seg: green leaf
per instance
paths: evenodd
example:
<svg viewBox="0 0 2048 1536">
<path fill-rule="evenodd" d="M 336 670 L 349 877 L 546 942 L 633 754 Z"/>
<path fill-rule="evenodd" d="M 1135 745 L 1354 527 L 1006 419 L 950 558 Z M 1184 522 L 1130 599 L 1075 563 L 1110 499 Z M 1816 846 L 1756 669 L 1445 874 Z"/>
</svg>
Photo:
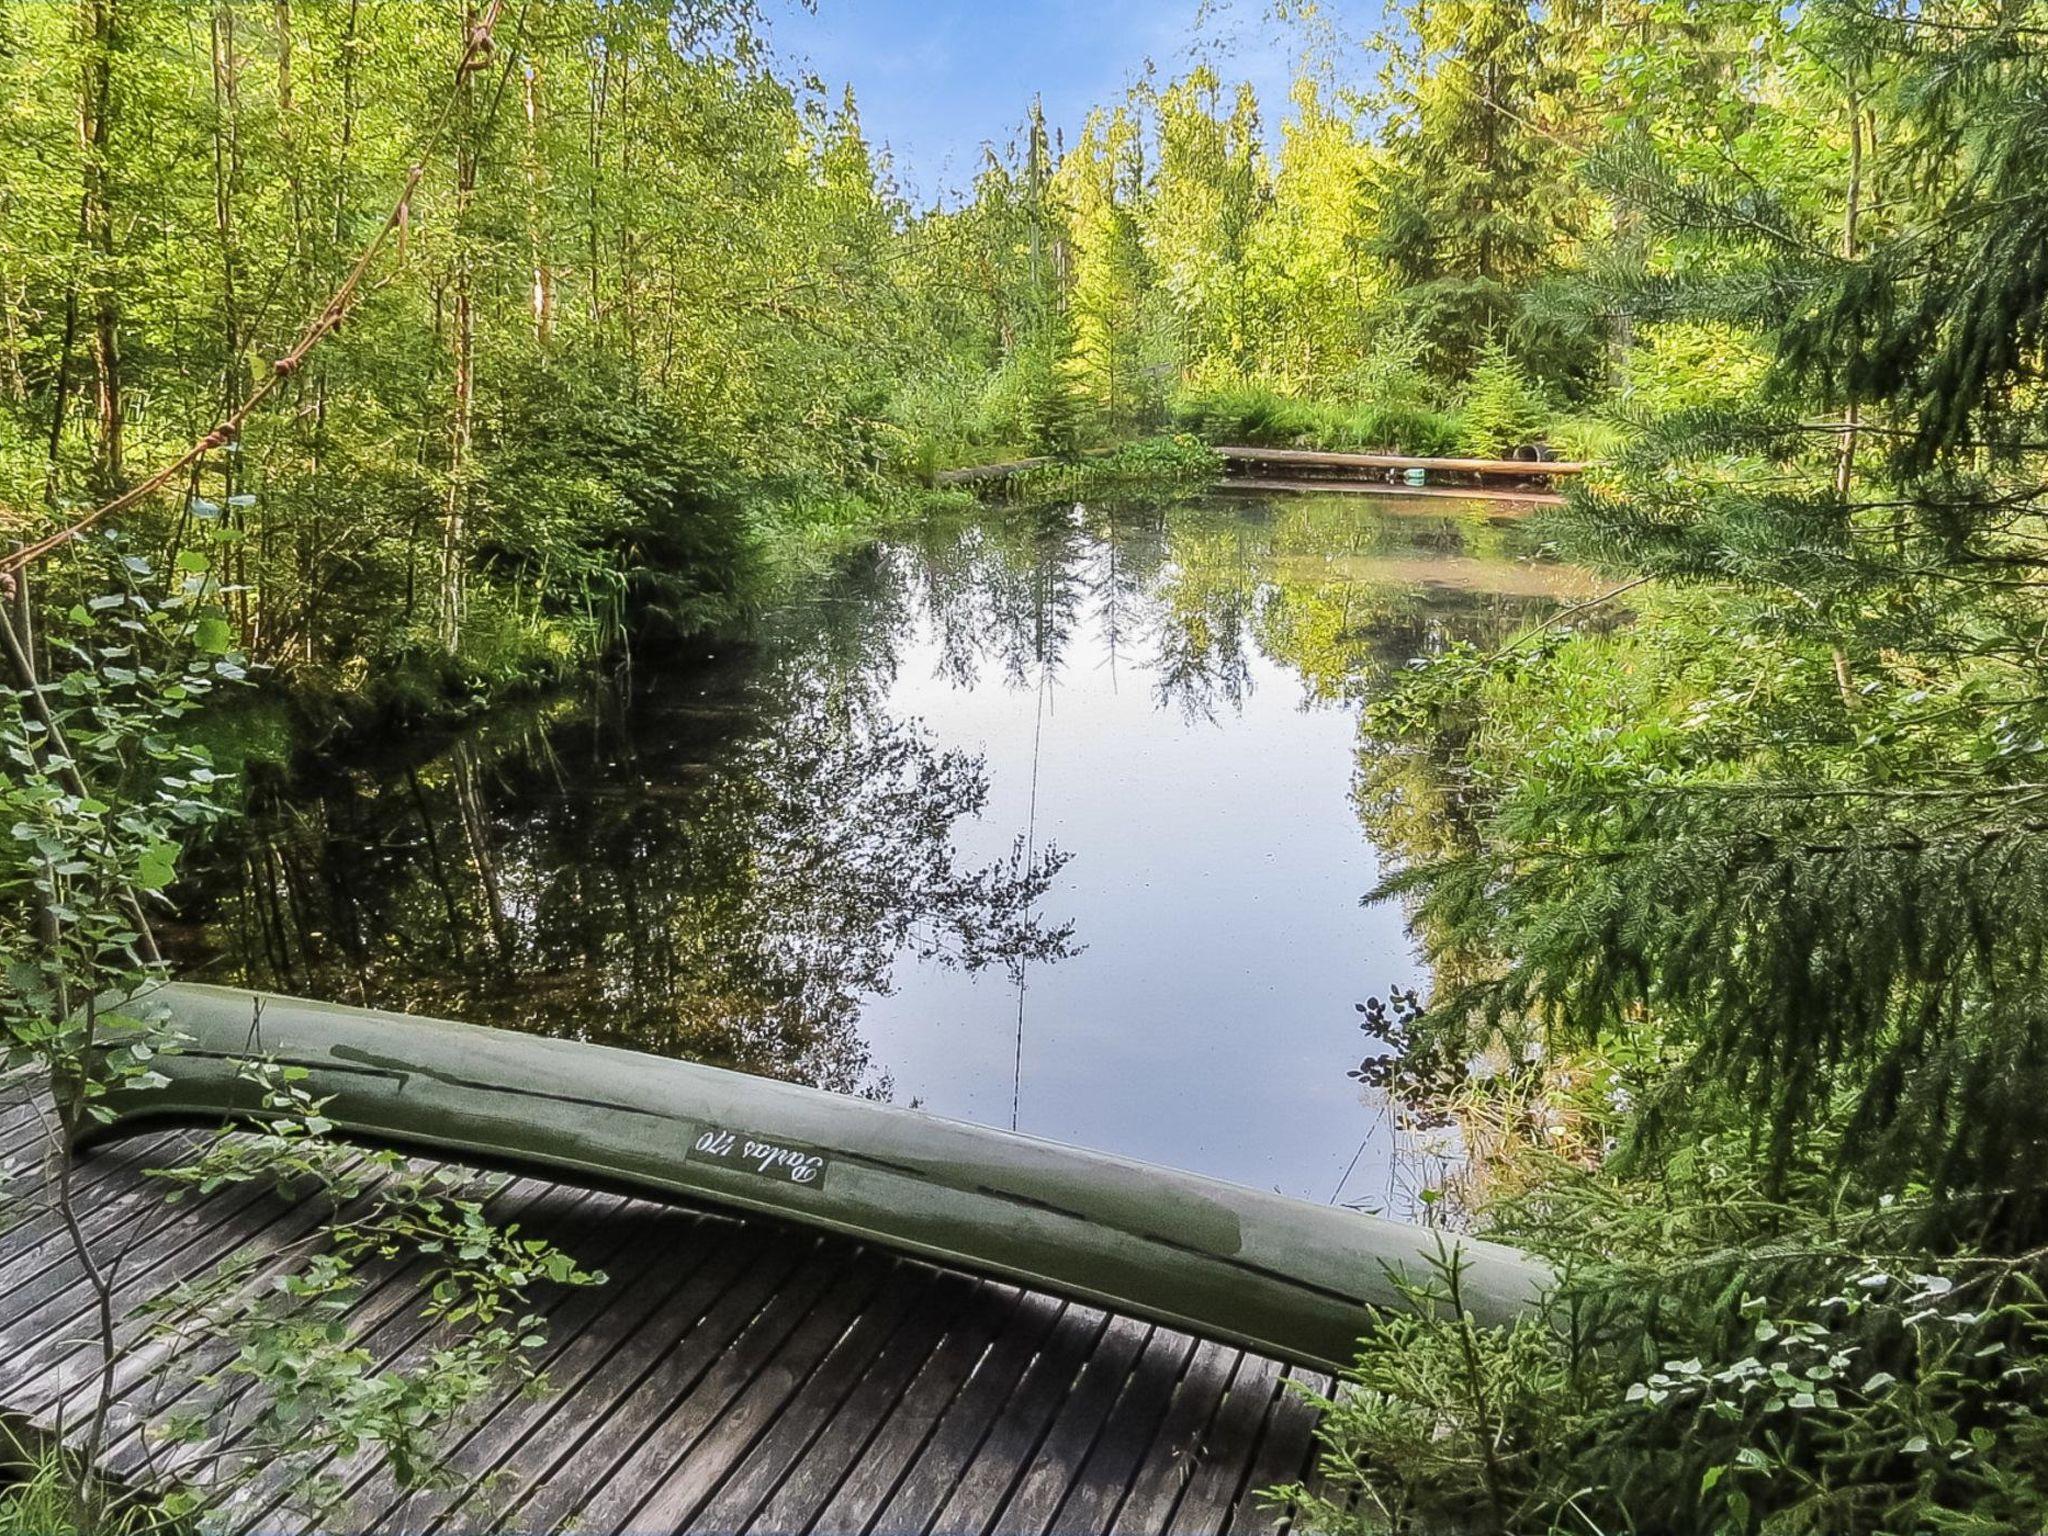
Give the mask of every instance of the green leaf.
<svg viewBox="0 0 2048 1536">
<path fill-rule="evenodd" d="M 162 840 L 151 844 L 139 857 L 134 882 L 143 890 L 160 890 L 167 886 L 175 876 L 177 859 L 179 851 L 177 845 Z"/>
<path fill-rule="evenodd" d="M 195 627 L 193 639 L 197 649 L 207 654 L 218 655 L 226 653 L 232 646 L 234 639 L 232 628 L 225 619 L 215 616 L 208 616 L 199 620 Z"/>
</svg>

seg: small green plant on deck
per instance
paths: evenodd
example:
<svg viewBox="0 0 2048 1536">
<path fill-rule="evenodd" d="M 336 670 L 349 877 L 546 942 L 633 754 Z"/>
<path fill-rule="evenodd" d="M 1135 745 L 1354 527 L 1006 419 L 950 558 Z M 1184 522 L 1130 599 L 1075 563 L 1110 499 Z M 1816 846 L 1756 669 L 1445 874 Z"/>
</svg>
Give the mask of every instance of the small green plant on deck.
<svg viewBox="0 0 2048 1536">
<path fill-rule="evenodd" d="M 332 1206 L 331 1218 L 286 1256 L 241 1256 L 156 1298 L 148 1308 L 148 1337 L 163 1342 L 200 1333 L 232 1353 L 202 1380 L 211 1407 L 140 1427 L 162 1444 L 154 1463 L 193 1472 L 164 1502 L 168 1513 L 205 1522 L 211 1512 L 275 1500 L 346 1522 L 347 1474 L 366 1449 L 381 1454 L 401 1488 L 417 1489 L 446 1481 L 438 1438 L 450 1422 L 509 1377 L 535 1391 L 546 1388 L 534 1356 L 546 1343 L 546 1318 L 532 1309 L 531 1290 L 541 1282 L 582 1286 L 603 1282 L 553 1245 L 489 1218 L 476 1175 L 444 1165 L 415 1163 L 388 1149 L 363 1150 L 336 1142 L 304 1068 L 257 1060 L 243 1074 L 260 1092 L 265 1118 L 261 1129 L 216 1136 L 191 1163 L 158 1172 L 174 1186 L 171 1201 L 243 1184 L 267 1185 Z M 382 1363 L 351 1331 L 348 1317 L 380 1270 L 405 1261 L 436 1334 L 401 1361 Z M 252 1036 L 261 1040 L 260 1008 L 251 1020 Z"/>
<path fill-rule="evenodd" d="M 1547 1318 L 1535 1315 L 1505 1327 L 1482 1328 L 1463 1309 L 1461 1263 L 1447 1252 L 1429 1281 L 1405 1287 L 1410 1307 L 1374 1311 L 1354 1369 L 1331 1397 L 1307 1394 L 1322 1414 L 1322 1488 L 1294 1485 L 1272 1491 L 1272 1500 L 1296 1507 L 1300 1526 L 1327 1532 L 1518 1532 L 1542 1482 L 1542 1470 L 1576 1434 L 1583 1413 L 1575 1401 L 1571 1351 Z"/>
<path fill-rule="evenodd" d="M 188 550 L 164 592 L 147 562 L 108 537 L 112 588 L 62 615 L 39 658 L 11 614 L 4 639 L 21 683 L 0 702 L 0 749 L 9 759 L 0 806 L 0 1066 L 30 1069 L 40 1097 L 54 1216 L 90 1294 L 97 1364 L 91 1381 L 61 1399 L 68 1453 L 37 1464 L 35 1479 L 0 1494 L 0 1527 L 62 1508 L 61 1531 L 98 1532 L 143 1517 L 95 1474 L 115 1440 L 114 1406 L 171 1358 L 213 1344 L 230 1352 L 205 1418 L 162 1427 L 171 1440 L 234 1438 L 246 1452 L 163 1494 L 155 1513 L 205 1530 L 223 1503 L 264 1472 L 374 1447 L 406 1483 L 433 1477 L 435 1435 L 506 1372 L 527 1379 L 546 1331 L 524 1307 L 526 1288 L 538 1281 L 589 1282 L 567 1255 L 492 1224 L 455 1172 L 417 1172 L 393 1157 L 355 1153 L 329 1140 L 321 1106 L 287 1070 L 264 1079 L 271 1129 L 254 1137 L 224 1130 L 188 1169 L 165 1172 L 185 1190 L 260 1179 L 330 1199 L 338 1212 L 304 1243 L 256 1268 L 230 1266 L 170 1297 L 149 1316 L 127 1316 L 96 1213 L 82 1208 L 72 1181 L 75 1139 L 111 1118 L 114 1095 L 146 1094 L 163 1081 L 156 1066 L 179 1047 L 174 1029 L 145 993 L 166 974 L 145 910 L 172 880 L 181 850 L 223 811 L 216 798 L 222 777 L 177 730 L 212 692 L 244 675 L 204 554 Z M 422 1257 L 432 1278 L 428 1310 L 444 1328 L 418 1377 L 374 1369 L 343 1315 L 369 1264 Z M 284 1493 L 321 1496 L 317 1480 Z"/>
<path fill-rule="evenodd" d="M 93 1527 L 78 1525 L 74 1487 L 76 1475 L 59 1452 L 44 1445 L 16 1445 L 4 1425 L 0 1428 L 0 1520 L 0 1536 L 156 1536 L 157 1532 L 170 1533 L 169 1523 L 153 1509 L 135 1504 L 108 1508 Z"/>
</svg>

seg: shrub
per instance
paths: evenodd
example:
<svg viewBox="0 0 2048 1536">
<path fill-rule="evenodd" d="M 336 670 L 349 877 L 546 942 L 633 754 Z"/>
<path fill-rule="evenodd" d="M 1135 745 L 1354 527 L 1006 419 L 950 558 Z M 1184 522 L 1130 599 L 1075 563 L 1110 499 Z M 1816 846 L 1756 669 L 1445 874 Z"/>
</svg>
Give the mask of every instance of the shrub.
<svg viewBox="0 0 2048 1536">
<path fill-rule="evenodd" d="M 627 622 L 678 634 L 728 626 L 743 616 L 760 549 L 744 504 L 751 489 L 724 471 L 717 451 L 663 406 L 599 368 L 571 366 L 534 370 L 509 388 L 485 445 L 485 490 L 490 509 L 488 537 L 480 541 L 479 561 L 505 574 L 507 588 L 532 591 L 548 615 L 582 632 L 593 651 L 619 638 Z M 493 646 L 502 655 L 512 631 L 502 626 Z"/>
<path fill-rule="evenodd" d="M 1083 496 L 1122 486 L 1208 483 L 1219 474 L 1218 460 L 1212 450 L 1197 438 L 1182 434 L 1130 442 L 1108 453 L 1049 466 L 985 482 L 990 493 L 1014 500 L 1045 500 Z"/>
<path fill-rule="evenodd" d="M 1405 392 L 1387 399 L 1346 406 L 1324 401 L 1295 400 L 1261 384 L 1239 383 L 1208 391 L 1184 395 L 1175 401 L 1171 413 L 1175 428 L 1213 443 L 1333 451 L 1376 451 L 1438 456 L 1456 451 L 1462 431 L 1457 416 L 1433 409 Z"/>
<path fill-rule="evenodd" d="M 1210 391 L 1179 397 L 1168 408 L 1173 427 L 1212 442 L 1232 442 L 1251 446 L 1284 447 L 1299 446 L 1302 438 L 1314 436 L 1318 425 L 1315 409 L 1260 384 L 1238 383 Z"/>
<path fill-rule="evenodd" d="M 1475 457 L 1496 457 L 1541 439 L 1551 413 L 1541 394 L 1499 337 L 1488 340 L 1464 392 L 1462 447 Z"/>
</svg>

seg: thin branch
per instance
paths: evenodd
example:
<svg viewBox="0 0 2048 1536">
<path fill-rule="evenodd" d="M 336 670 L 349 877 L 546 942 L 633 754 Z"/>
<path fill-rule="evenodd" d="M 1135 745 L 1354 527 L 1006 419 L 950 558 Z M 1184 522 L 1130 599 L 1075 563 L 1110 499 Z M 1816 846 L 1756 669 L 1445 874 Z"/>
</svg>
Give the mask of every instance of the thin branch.
<svg viewBox="0 0 2048 1536">
<path fill-rule="evenodd" d="M 1485 658 L 1488 665 L 1494 662 L 1556 625 L 1578 614 L 1603 605 L 1622 595 L 1655 579 L 1657 573 L 1649 573 L 1638 577 L 1594 598 L 1558 610 L 1541 623 L 1526 631 Z"/>
<path fill-rule="evenodd" d="M 406 177 L 400 195 L 378 230 L 328 302 L 291 350 L 273 363 L 266 377 L 241 405 L 170 464 L 65 527 L 0 558 L 0 596 L 12 590 L 11 576 L 72 540 L 97 523 L 140 502 L 182 475 L 207 453 L 235 440 L 256 409 L 299 369 L 314 347 L 340 326 L 353 307 L 367 273 L 393 234 L 403 230 L 408 220 L 411 199 L 452 116 L 457 94 L 451 91 Z M 491 36 L 504 0 L 491 0 L 489 11 L 468 38 L 456 73 L 458 82 L 479 66 L 491 47 Z"/>
</svg>

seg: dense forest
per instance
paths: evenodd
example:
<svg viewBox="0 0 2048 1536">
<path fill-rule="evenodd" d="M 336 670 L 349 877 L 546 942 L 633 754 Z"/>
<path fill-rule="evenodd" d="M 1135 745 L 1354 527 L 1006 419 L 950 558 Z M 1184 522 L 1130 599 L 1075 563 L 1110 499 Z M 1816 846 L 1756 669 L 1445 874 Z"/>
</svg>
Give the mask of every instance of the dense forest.
<svg viewBox="0 0 2048 1536">
<path fill-rule="evenodd" d="M 1099 445 L 1162 429 L 1427 451 L 1491 448 L 1542 426 L 1541 373 L 1561 406 L 1583 404 L 1608 381 L 1609 328 L 1533 319 L 1539 285 L 1576 261 L 1594 206 L 1547 125 L 1500 136 L 1494 116 L 1434 90 L 1428 52 L 1384 100 L 1346 94 L 1330 59 L 1303 74 L 1274 151 L 1257 102 L 1204 67 L 1093 114 L 1069 147 L 1033 108 L 961 196 L 914 210 L 864 136 L 855 102 L 777 76 L 750 8 L 627 4 L 498 7 L 109 5 L 10 7 L 0 28 L 6 98 L 0 483 L 18 531 L 40 535 L 150 476 L 245 407 L 125 527 L 137 559 L 220 552 L 241 649 L 307 689 L 417 693 L 411 707 L 549 673 L 660 625 L 687 632 L 742 622 L 776 550 L 910 506 L 936 466 Z M 1527 20 L 1489 46 L 1503 61 L 1544 48 Z M 1436 171 L 1476 156 L 1469 186 Z"/>
<path fill-rule="evenodd" d="M 1334 1498 L 1307 1500 L 1312 1525 L 1369 1531 L 2014 1531 L 2048 1526 L 2048 828 L 2047 527 L 2048 8 L 2031 0 L 1413 4 L 1371 43 L 1287 6 L 1302 58 L 1290 101 L 1260 101 L 1220 64 L 1137 80 L 1068 136 L 1029 104 L 959 193 L 913 206 L 846 95 L 787 70 L 747 1 L 20 0 L 0 6 L 0 528 L 11 613 L 0 1008 L 15 1057 L 96 1062 L 96 1038 L 61 1021 L 156 964 L 143 908 L 231 797 L 198 742 L 253 694 L 358 718 L 431 717 L 675 636 L 742 632 L 781 576 L 827 543 L 961 499 L 935 471 L 1040 453 L 1073 457 L 1075 484 L 1201 476 L 1204 442 L 1491 455 L 1538 442 L 1599 463 L 1543 525 L 1551 548 L 1609 583 L 1494 647 L 1442 644 L 1390 671 L 1367 706 L 1356 797 L 1406 856 L 1379 896 L 1405 902 L 1436 966 L 1436 992 L 1368 1015 L 1389 1046 L 1373 1077 L 1485 1147 L 1445 1207 L 1557 1261 L 1562 1288 L 1543 1320 L 1484 1331 L 1450 1308 L 1385 1321 L 1325 1423 Z"/>
</svg>

